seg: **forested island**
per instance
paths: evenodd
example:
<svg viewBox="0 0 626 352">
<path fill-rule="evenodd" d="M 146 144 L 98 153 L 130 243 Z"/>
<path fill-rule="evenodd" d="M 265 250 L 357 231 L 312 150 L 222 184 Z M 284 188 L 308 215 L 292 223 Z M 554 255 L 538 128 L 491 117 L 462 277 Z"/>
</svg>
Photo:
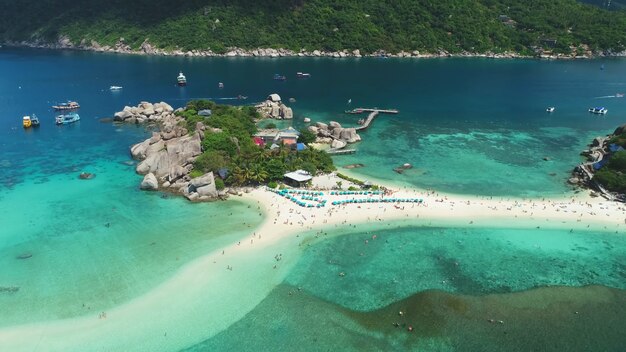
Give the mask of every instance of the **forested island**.
<svg viewBox="0 0 626 352">
<path fill-rule="evenodd" d="M 259 135 L 256 124 L 261 117 L 254 107 L 222 105 L 206 100 L 195 100 L 187 103 L 185 107 L 175 110 L 167 103 L 153 103 L 143 102 L 135 107 L 126 107 L 114 116 L 116 122 L 139 124 L 146 126 L 152 125 L 159 130 L 148 139 L 131 147 L 131 155 L 139 161 L 136 172 L 145 176 L 140 188 L 148 190 L 162 190 L 182 194 L 190 200 L 209 200 L 226 197 L 229 191 L 236 194 L 239 187 L 266 184 L 273 188 L 277 187 L 277 181 L 282 181 L 286 172 L 302 170 L 311 175 L 330 172 L 336 169 L 328 153 L 307 147 L 316 137 L 305 129 L 299 132 L 292 129 L 288 131 L 276 131 L 270 135 Z"/>
<path fill-rule="evenodd" d="M 620 1 L 613 1 L 609 7 L 605 1 L 545 0 L 520 1 L 516 0 L 382 0 L 337 1 L 325 0 L 284 0 L 262 1 L 241 0 L 221 1 L 199 0 L 174 1 L 160 0 L 112 1 L 28 0 L 18 1 L 0 0 L 2 11 L 0 26 L 0 41 L 7 44 L 123 52 L 192 54 L 196 51 L 218 55 L 245 50 L 247 54 L 266 55 L 252 50 L 261 48 L 282 49 L 278 56 L 318 51 L 340 53 L 350 56 L 408 53 L 410 57 L 422 54 L 449 55 L 468 55 L 490 53 L 507 53 L 511 55 L 586 57 L 604 55 L 624 55 L 626 34 L 626 14 Z"/>
</svg>

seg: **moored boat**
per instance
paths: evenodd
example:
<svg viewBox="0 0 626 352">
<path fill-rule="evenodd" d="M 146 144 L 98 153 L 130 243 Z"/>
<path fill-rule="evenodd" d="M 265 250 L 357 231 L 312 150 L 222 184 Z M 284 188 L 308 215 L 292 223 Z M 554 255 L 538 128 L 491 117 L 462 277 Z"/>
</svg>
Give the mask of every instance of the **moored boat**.
<svg viewBox="0 0 626 352">
<path fill-rule="evenodd" d="M 55 110 L 75 110 L 80 108 L 80 106 L 77 102 L 73 101 L 68 101 L 67 103 L 62 103 L 51 107 Z"/>
<path fill-rule="evenodd" d="M 273 78 L 275 80 L 284 81 L 286 80 L 286 76 L 278 74 L 275 74 Z"/>
<path fill-rule="evenodd" d="M 360 114 L 364 112 L 362 109 L 358 108 L 350 110 L 347 110 L 343 111 L 347 114 Z"/>
<path fill-rule="evenodd" d="M 23 119 L 23 126 L 26 130 L 26 128 L 30 128 L 32 125 L 32 121 L 30 117 L 31 116 L 24 116 Z"/>
<path fill-rule="evenodd" d="M 57 125 L 61 125 L 70 124 L 76 122 L 80 120 L 80 116 L 76 113 L 71 112 L 67 114 L 59 115 L 55 118 L 55 121 Z"/>
<path fill-rule="evenodd" d="M 602 107 L 595 107 L 593 108 L 589 108 L 588 112 L 595 114 L 599 114 L 603 115 L 607 113 L 608 111 L 606 108 Z"/>
<path fill-rule="evenodd" d="M 550 113 L 554 112 L 555 108 L 556 107 L 549 107 L 545 110 L 549 113 Z"/>
<path fill-rule="evenodd" d="M 309 78 L 312 76 L 309 73 L 297 72 L 297 74 L 296 74 L 298 78 Z"/>
<path fill-rule="evenodd" d="M 180 71 L 178 76 L 177 78 L 177 82 L 178 86 L 186 86 L 187 83 L 185 75 Z"/>
<path fill-rule="evenodd" d="M 30 116 L 31 122 L 32 127 L 39 127 L 40 123 L 39 119 L 38 118 L 35 114 L 32 114 L 31 118 Z"/>
<path fill-rule="evenodd" d="M 224 84 L 221 82 L 218 83 L 218 88 L 222 89 L 223 87 L 224 89 Z"/>
</svg>

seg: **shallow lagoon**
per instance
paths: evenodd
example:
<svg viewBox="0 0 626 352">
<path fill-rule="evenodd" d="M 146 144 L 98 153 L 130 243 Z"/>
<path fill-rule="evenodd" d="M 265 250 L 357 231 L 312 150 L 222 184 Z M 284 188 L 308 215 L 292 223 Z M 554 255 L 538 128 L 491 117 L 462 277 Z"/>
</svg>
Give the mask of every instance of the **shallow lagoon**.
<svg viewBox="0 0 626 352">
<path fill-rule="evenodd" d="M 140 179 L 128 164 L 128 147 L 150 135 L 142 128 L 101 123 L 99 119 L 140 101 L 167 101 L 177 108 L 190 98 L 209 97 L 223 102 L 254 103 L 272 92 L 296 98 L 294 126 L 301 127 L 303 115 L 319 121 L 336 120 L 349 127 L 356 119 L 341 112 L 356 105 L 400 108 L 399 116 L 381 116 L 363 136 L 356 155 L 335 158 L 338 166 L 361 162 L 367 166 L 352 172 L 393 183 L 456 193 L 507 196 L 554 196 L 570 191 L 565 182 L 569 170 L 580 160 L 578 153 L 593 136 L 611 132 L 626 111 L 625 101 L 614 96 L 626 89 L 624 60 L 569 62 L 473 59 L 457 60 L 207 59 L 146 57 L 1 48 L 0 66 L 5 74 L 0 77 L 0 167 L 4 174 L 0 182 L 0 264 L 0 286 L 19 286 L 19 292 L 0 295 L 3 311 L 0 326 L 96 314 L 142 295 L 176 273 L 186 263 L 248 234 L 263 219 L 254 206 L 233 202 L 196 205 L 136 189 Z M 386 307 L 425 290 L 436 289 L 455 294 L 494 295 L 505 299 L 492 307 L 501 307 L 520 297 L 527 307 L 540 306 L 541 296 L 515 296 L 514 292 L 552 285 L 580 286 L 598 284 L 623 290 L 625 245 L 622 234 L 560 231 L 442 228 L 403 228 L 388 230 L 359 228 L 359 232 L 317 242 L 304 251 L 284 281 L 259 306 L 231 328 L 193 349 L 234 346 L 239 342 L 277 351 L 277 340 L 287 347 L 306 342 L 302 349 L 315 350 L 339 346 L 349 349 L 398 349 L 415 348 L 403 336 L 369 324 L 380 319 Z M 572 307 L 581 311 L 586 304 L 598 313 L 589 324 L 599 326 L 602 319 L 622 326 L 624 322 L 612 316 L 623 306 L 623 291 L 559 291 L 553 294 L 570 302 L 546 315 L 544 320 L 554 324 Z M 516 343 L 536 333 L 511 333 L 519 340 L 507 340 L 457 320 L 445 334 L 421 333 L 420 348 L 453 349 L 458 345 L 449 335 L 468 336 L 475 333 L 497 343 Z M 74 98 L 82 104 L 80 124 L 56 128 L 50 104 Z M 22 131 L 21 115 L 36 113 L 43 122 L 39 130 Z M 273 74 L 307 71 L 313 75 L 307 80 L 272 81 Z M 591 329 L 586 340 L 603 340 L 608 351 L 616 338 Z M 610 113 L 600 118 L 586 113 L 588 106 L 605 105 Z M 314 315 L 310 334 L 302 336 L 303 312 Z M 180 69 L 189 78 L 189 86 L 180 90 L 173 82 Z M 175 345 L 182 349 L 195 343 L 181 330 Z M 407 161 L 416 166 L 401 176 L 391 169 Z M 97 178 L 86 181 L 76 178 L 81 171 L 94 172 Z M 613 297 L 605 307 L 594 301 L 592 296 Z M 583 336 L 578 325 L 562 337 Z M 250 102 L 227 100 L 239 94 L 250 96 Z M 125 86 L 121 92 L 108 92 L 109 85 Z M 545 106 L 557 106 L 554 114 L 546 114 Z M 193 325 L 197 336 L 203 336 L 202 326 Z M 530 330 L 531 318 L 520 325 Z M 219 81 L 226 82 L 223 91 L 216 88 Z M 433 295 L 435 303 L 447 296 Z M 15 258 L 30 253 L 28 260 Z"/>
</svg>

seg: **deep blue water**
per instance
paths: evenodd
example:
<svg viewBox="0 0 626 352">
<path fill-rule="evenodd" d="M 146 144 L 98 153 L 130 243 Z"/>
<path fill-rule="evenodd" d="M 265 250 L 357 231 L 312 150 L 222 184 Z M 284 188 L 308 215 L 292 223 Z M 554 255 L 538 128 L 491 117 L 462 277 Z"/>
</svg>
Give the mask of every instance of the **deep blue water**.
<svg viewBox="0 0 626 352">
<path fill-rule="evenodd" d="M 364 142 L 355 146 L 361 151 L 353 156 L 337 159 L 338 165 L 362 161 L 367 167 L 356 171 L 367 176 L 459 193 L 534 195 L 538 192 L 557 193 L 564 192 L 567 173 L 580 159 L 578 153 L 593 135 L 607 133 L 623 122 L 621 118 L 626 112 L 626 99 L 614 98 L 615 94 L 626 91 L 626 61 L 618 59 L 578 61 L 501 60 L 483 59 L 431 59 L 427 60 L 294 58 L 270 59 L 151 57 L 75 52 L 1 48 L 0 53 L 0 146 L 2 150 L 0 165 L 4 171 L 1 188 L 25 181 L 26 176 L 33 173 L 52 174 L 69 170 L 87 161 L 82 157 L 89 152 L 91 158 L 126 153 L 129 145 L 139 140 L 146 133 L 142 128 L 120 128 L 97 121 L 129 105 L 135 105 L 141 101 L 165 101 L 178 108 L 191 98 L 233 98 L 240 94 L 248 96 L 248 100 L 219 100 L 225 103 L 254 103 L 275 92 L 286 99 L 294 97 L 295 127 L 303 127 L 302 116 L 309 116 L 315 121 L 337 120 L 347 126 L 355 125 L 357 117 L 343 114 L 343 110 L 357 106 L 398 108 L 400 115 L 381 115 L 370 130 L 362 134 Z M 53 123 L 54 113 L 49 106 L 70 99 L 81 103 L 81 122 L 72 126 L 56 127 Z M 40 117 L 43 125 L 37 130 L 23 131 L 20 117 L 33 112 Z M 390 170 L 403 162 L 413 162 L 417 172 L 399 176 Z M 610 111 L 604 118 L 589 114 L 586 110 L 592 106 L 606 106 Z M 174 84 L 180 69 L 187 75 L 189 85 L 183 89 Z M 273 73 L 287 74 L 287 82 L 272 80 Z M 296 79 L 296 71 L 310 72 L 310 79 Z M 108 143 L 111 149 L 94 153 L 88 151 Z M 110 85 L 124 86 L 121 92 L 109 92 Z M 554 114 L 545 113 L 546 106 L 556 106 Z M 484 182 L 492 178 L 496 186 L 485 187 Z M 541 160 L 544 155 L 553 159 L 549 165 Z M 226 85 L 218 90 L 218 81 Z"/>
</svg>

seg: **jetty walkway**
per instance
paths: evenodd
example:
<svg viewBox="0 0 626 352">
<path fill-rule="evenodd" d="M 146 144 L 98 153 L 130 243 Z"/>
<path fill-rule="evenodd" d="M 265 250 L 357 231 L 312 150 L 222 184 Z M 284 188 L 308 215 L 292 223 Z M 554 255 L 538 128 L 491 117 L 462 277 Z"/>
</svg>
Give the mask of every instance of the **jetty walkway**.
<svg viewBox="0 0 626 352">
<path fill-rule="evenodd" d="M 358 114 L 368 112 L 369 114 L 365 121 L 360 126 L 355 128 L 357 132 L 367 129 L 375 118 L 381 113 L 388 114 L 397 114 L 400 112 L 396 109 L 388 109 L 366 108 L 356 108 L 345 113 Z"/>
</svg>

